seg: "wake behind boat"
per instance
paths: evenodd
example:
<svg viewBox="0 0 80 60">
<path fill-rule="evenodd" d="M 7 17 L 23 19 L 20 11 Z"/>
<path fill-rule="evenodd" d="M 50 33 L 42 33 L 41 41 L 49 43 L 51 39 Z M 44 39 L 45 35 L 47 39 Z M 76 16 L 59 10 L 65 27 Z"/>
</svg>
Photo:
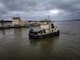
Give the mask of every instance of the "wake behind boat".
<svg viewBox="0 0 80 60">
<path fill-rule="evenodd" d="M 59 36 L 59 30 L 51 21 L 45 20 L 46 21 L 41 21 L 40 23 L 40 27 L 37 31 L 32 28 L 30 29 L 29 33 L 29 37 L 32 38 L 43 38 L 50 37 Z"/>
</svg>

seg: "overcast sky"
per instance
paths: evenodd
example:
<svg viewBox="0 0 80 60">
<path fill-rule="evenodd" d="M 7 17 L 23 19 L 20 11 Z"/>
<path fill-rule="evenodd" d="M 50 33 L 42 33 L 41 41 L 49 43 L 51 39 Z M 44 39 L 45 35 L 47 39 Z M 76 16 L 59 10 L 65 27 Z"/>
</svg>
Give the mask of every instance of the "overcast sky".
<svg viewBox="0 0 80 60">
<path fill-rule="evenodd" d="M 75 19 L 79 19 L 80 17 L 80 0 L 0 0 L 0 19 L 10 19 L 11 17 L 18 16 L 22 18 L 23 19 L 27 19 L 28 20 L 32 19 L 33 20 L 38 20 L 47 18 L 48 15 L 50 15 L 50 18 L 53 20 L 64 20 Z"/>
</svg>

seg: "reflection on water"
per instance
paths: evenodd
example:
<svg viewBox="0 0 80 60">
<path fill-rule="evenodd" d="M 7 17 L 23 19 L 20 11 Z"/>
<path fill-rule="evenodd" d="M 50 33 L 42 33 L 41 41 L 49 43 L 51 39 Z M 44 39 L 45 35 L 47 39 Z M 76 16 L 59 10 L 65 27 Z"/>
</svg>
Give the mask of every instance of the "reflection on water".
<svg viewBox="0 0 80 60">
<path fill-rule="evenodd" d="M 5 35 L 5 29 L 1 29 L 3 35 Z"/>
<path fill-rule="evenodd" d="M 47 50 L 49 49 L 52 50 L 50 48 L 52 47 L 53 49 L 55 42 L 56 41 L 57 41 L 59 37 L 53 37 L 49 38 L 39 39 L 34 40 L 36 39 L 31 39 L 29 40 L 31 45 L 34 45 L 39 47 L 41 51 L 41 49 L 45 50 L 43 49 Z M 49 51 L 48 50 L 48 52 L 49 52 Z"/>
<path fill-rule="evenodd" d="M 60 32 L 60 36 L 58 37 L 53 37 L 41 39 L 30 39 L 28 35 L 29 28 L 20 28 L 10 29 L 0 30 L 0 60 L 52 60 L 50 59 L 55 60 L 80 60 L 80 27 L 79 29 L 80 25 L 80 22 L 55 22 L 56 25 L 59 26 Z M 73 27 L 75 28 L 70 28 Z"/>
<path fill-rule="evenodd" d="M 53 42 L 54 41 L 60 37 L 47 37 L 49 38 L 44 38 L 44 40 L 42 39 L 35 39 L 29 38 L 31 44 L 37 44 L 39 41 L 39 44 L 52 44 Z"/>
<path fill-rule="evenodd" d="M 30 44 L 36 46 L 41 50 L 41 49 L 44 50 L 45 49 L 46 50 L 52 50 L 50 48 L 52 47 L 53 48 L 55 41 L 56 40 L 58 40 L 58 37 L 53 37 L 55 38 L 46 38 L 43 40 L 44 39 L 40 39 L 34 40 L 35 39 L 30 39 Z M 50 51 L 48 51 L 48 52 L 49 52 Z"/>
<path fill-rule="evenodd" d="M 22 30 L 22 28 L 15 28 L 14 31 L 15 35 L 17 33 L 20 33 Z"/>
<path fill-rule="evenodd" d="M 52 38 L 39 39 L 34 40 L 36 39 L 30 39 L 30 43 L 31 47 L 33 47 L 32 51 L 33 50 L 35 50 L 35 52 L 36 58 L 40 59 L 41 60 L 41 59 L 46 60 L 44 59 L 48 60 L 52 58 L 50 58 L 52 53 L 54 49 L 53 50 L 55 43 L 55 41 L 57 41 L 59 37 L 50 37 Z M 34 55 L 34 57 L 35 57 L 35 56 Z M 53 59 L 54 59 L 54 58 L 53 57 Z"/>
<path fill-rule="evenodd" d="M 20 38 L 22 35 L 22 29 L 20 28 L 15 28 L 14 31 L 14 36 L 17 37 L 19 36 Z"/>
</svg>

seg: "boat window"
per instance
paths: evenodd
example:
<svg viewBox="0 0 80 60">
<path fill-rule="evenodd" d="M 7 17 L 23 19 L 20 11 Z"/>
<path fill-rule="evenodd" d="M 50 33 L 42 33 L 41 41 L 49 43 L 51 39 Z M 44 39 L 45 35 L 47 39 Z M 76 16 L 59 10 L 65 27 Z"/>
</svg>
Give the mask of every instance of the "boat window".
<svg viewBox="0 0 80 60">
<path fill-rule="evenodd" d="M 38 34 L 38 32 L 34 32 L 34 34 Z"/>
<path fill-rule="evenodd" d="M 51 24 L 51 27 L 54 28 L 54 24 Z"/>
<path fill-rule="evenodd" d="M 46 33 L 44 29 L 43 32 L 44 33 Z"/>
</svg>

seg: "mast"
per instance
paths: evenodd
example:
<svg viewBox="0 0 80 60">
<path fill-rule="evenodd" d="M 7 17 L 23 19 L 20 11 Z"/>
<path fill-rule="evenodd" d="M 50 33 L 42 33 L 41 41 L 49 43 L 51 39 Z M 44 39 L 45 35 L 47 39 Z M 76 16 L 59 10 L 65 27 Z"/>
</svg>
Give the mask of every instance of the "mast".
<svg viewBox="0 0 80 60">
<path fill-rule="evenodd" d="M 50 20 L 50 15 L 48 15 L 48 20 Z"/>
</svg>

